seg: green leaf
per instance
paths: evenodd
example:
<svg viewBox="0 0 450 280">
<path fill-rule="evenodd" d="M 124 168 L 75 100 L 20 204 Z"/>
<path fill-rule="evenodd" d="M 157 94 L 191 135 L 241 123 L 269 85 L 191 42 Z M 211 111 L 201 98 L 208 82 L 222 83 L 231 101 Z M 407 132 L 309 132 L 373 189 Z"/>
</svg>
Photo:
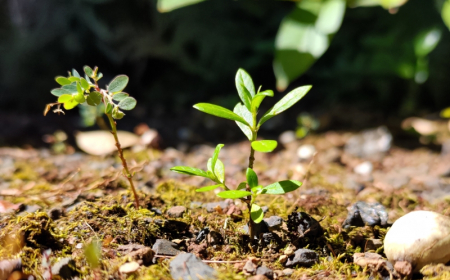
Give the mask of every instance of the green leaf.
<svg viewBox="0 0 450 280">
<path fill-rule="evenodd" d="M 120 109 L 125 110 L 133 110 L 131 109 L 135 108 L 137 102 L 135 101 L 137 100 L 132 97 L 126 97 L 120 101 L 118 105 Z"/>
<path fill-rule="evenodd" d="M 224 145 L 225 144 L 218 144 L 215 149 L 213 156 L 211 159 L 211 170 L 215 170 L 215 166 L 218 159 L 219 154 L 221 149 Z"/>
<path fill-rule="evenodd" d="M 241 182 L 236 189 L 237 190 L 245 190 L 247 186 L 247 182 Z"/>
<path fill-rule="evenodd" d="M 258 124 L 258 127 L 271 118 L 281 113 L 289 108 L 299 101 L 304 96 L 308 93 L 312 86 L 308 85 L 309 86 L 305 86 L 299 87 L 293 90 L 287 94 L 278 102 L 262 116 Z"/>
<path fill-rule="evenodd" d="M 421 57 L 419 56 L 424 57 L 428 55 L 431 51 L 435 49 L 441 38 L 442 33 L 440 29 L 436 27 L 435 27 L 433 28 L 432 28 L 422 32 L 418 35 L 416 37 L 414 41 L 414 48 L 416 56 Z"/>
<path fill-rule="evenodd" d="M 273 194 L 277 195 L 280 194 L 284 194 L 295 190 L 301 186 L 302 184 L 301 182 L 293 180 L 286 180 L 284 181 L 280 181 L 269 185 L 263 188 L 263 193 L 268 194 Z"/>
<path fill-rule="evenodd" d="M 444 109 L 440 112 L 440 116 L 443 118 L 450 118 L 450 107 Z"/>
<path fill-rule="evenodd" d="M 71 76 L 73 77 L 68 77 L 69 81 L 74 82 L 79 82 L 80 80 L 80 78 L 78 77 Z"/>
<path fill-rule="evenodd" d="M 258 224 L 263 220 L 264 214 L 262 209 L 259 205 L 255 204 L 252 204 L 251 209 L 251 215 L 250 215 L 252 220 L 257 224 Z"/>
<path fill-rule="evenodd" d="M 259 141 L 253 141 L 251 144 L 252 148 L 257 151 L 266 153 L 268 152 L 272 152 L 277 146 L 277 141 L 273 140 L 261 140 Z"/>
<path fill-rule="evenodd" d="M 68 78 L 61 76 L 59 76 L 55 78 L 55 80 L 58 84 L 62 85 L 62 86 L 71 84 L 72 83 Z"/>
<path fill-rule="evenodd" d="M 73 109 L 75 107 L 79 104 L 73 97 L 71 100 L 65 101 L 63 107 L 67 110 Z"/>
<path fill-rule="evenodd" d="M 238 121 L 247 125 L 249 124 L 241 117 L 229 110 L 223 107 L 217 105 L 206 103 L 199 103 L 192 106 L 195 108 L 201 111 L 215 116 L 232 120 L 237 121 Z"/>
<path fill-rule="evenodd" d="M 97 76 L 97 80 L 100 80 L 103 76 L 104 75 L 100 72 Z"/>
<path fill-rule="evenodd" d="M 96 91 L 91 91 L 86 99 L 87 103 L 92 106 L 95 106 L 101 103 L 102 97 L 101 93 Z"/>
<path fill-rule="evenodd" d="M 63 103 L 65 102 L 73 99 L 73 96 L 70 94 L 64 94 L 60 96 L 59 95 L 58 101 L 59 103 Z"/>
<path fill-rule="evenodd" d="M 70 84 L 62 86 L 62 89 L 66 90 L 72 94 L 74 94 L 78 93 L 77 86 L 76 87 L 76 82 L 73 82 Z"/>
<path fill-rule="evenodd" d="M 450 0 L 446 0 L 443 5 L 442 8 L 441 12 L 441 16 L 446 26 L 450 29 Z"/>
<path fill-rule="evenodd" d="M 80 83 L 77 82 L 76 84 L 77 90 L 77 94 L 83 94 L 84 91 L 83 90 L 80 84 Z"/>
<path fill-rule="evenodd" d="M 256 186 L 251 188 L 252 192 L 257 193 L 259 194 L 259 190 L 260 192 L 263 188 L 263 186 L 259 185 Z"/>
<path fill-rule="evenodd" d="M 108 87 L 108 91 L 112 93 L 117 93 L 122 91 L 127 85 L 129 80 L 128 76 L 124 75 L 118 75 L 112 80 Z"/>
<path fill-rule="evenodd" d="M 80 82 L 83 89 L 87 91 L 88 89 L 89 91 L 90 86 L 86 79 L 82 78 L 80 78 Z"/>
<path fill-rule="evenodd" d="M 85 73 L 87 76 L 92 78 L 94 75 L 94 71 L 88 66 L 84 66 L 83 69 Z"/>
<path fill-rule="evenodd" d="M 253 117 L 252 115 L 245 106 L 240 103 L 237 103 L 233 111 L 244 119 L 252 126 L 253 126 Z M 236 123 L 249 140 L 253 140 L 253 134 L 251 129 L 249 126 L 237 121 L 236 122 Z"/>
<path fill-rule="evenodd" d="M 158 11 L 162 13 L 167 12 L 186 6 L 194 4 L 205 1 L 203 0 L 158 0 L 157 3 L 157 7 Z"/>
<path fill-rule="evenodd" d="M 118 101 L 120 101 L 124 99 L 129 96 L 129 94 L 124 92 L 121 92 L 113 95 L 113 100 Z"/>
<path fill-rule="evenodd" d="M 101 260 L 102 244 L 100 240 L 94 239 L 88 244 L 84 247 L 84 255 L 90 267 L 94 269 L 100 266 L 101 262 Z"/>
<path fill-rule="evenodd" d="M 275 39 L 275 57 L 273 65 L 277 83 L 277 90 L 284 91 L 291 82 L 300 76 L 319 58 L 325 53 L 329 46 L 334 34 L 338 31 L 341 25 L 346 8 L 346 0 L 325 0 L 321 1 L 311 0 L 304 0 L 297 2 L 296 8 L 290 14 L 285 17 L 281 23 Z"/>
<path fill-rule="evenodd" d="M 204 192 L 213 190 L 224 185 L 220 184 L 216 184 L 218 185 L 214 185 L 202 187 L 198 189 L 196 189 L 196 192 Z"/>
<path fill-rule="evenodd" d="M 79 103 L 84 103 L 86 99 L 83 92 L 81 92 L 83 91 L 79 92 L 74 96 L 74 100 L 78 102 Z"/>
<path fill-rule="evenodd" d="M 250 111 L 251 109 L 251 103 L 252 99 L 255 94 L 255 90 L 253 82 L 251 77 L 245 70 L 241 69 L 239 69 L 236 74 L 235 81 L 236 86 L 239 96 L 246 108 Z"/>
<path fill-rule="evenodd" d="M 230 190 L 228 191 L 224 191 L 217 194 L 218 197 L 224 198 L 237 199 L 242 198 L 247 196 L 251 196 L 251 192 L 239 190 Z"/>
<path fill-rule="evenodd" d="M 251 105 L 251 111 L 253 112 L 257 112 L 261 103 L 264 99 L 266 96 L 273 97 L 274 95 L 273 91 L 271 90 L 266 90 L 255 95 L 253 98 Z"/>
<path fill-rule="evenodd" d="M 112 116 L 113 118 L 118 120 L 123 118 L 126 115 L 121 111 L 120 111 L 118 107 L 114 107 L 112 112 Z"/>
<path fill-rule="evenodd" d="M 81 77 L 79 73 L 74 69 L 72 69 L 72 75 L 73 77 L 80 78 Z"/>
<path fill-rule="evenodd" d="M 105 114 L 111 114 L 113 109 L 113 105 L 111 103 L 107 103 L 106 107 L 105 108 Z"/>
<path fill-rule="evenodd" d="M 170 169 L 170 170 L 178 173 L 194 176 L 199 176 L 207 178 L 209 178 L 207 172 L 203 171 L 203 170 L 191 167 L 183 166 L 176 166 L 171 168 Z"/>
<path fill-rule="evenodd" d="M 70 94 L 70 92 L 64 89 L 60 88 L 56 88 L 56 89 L 51 90 L 51 94 L 53 94 L 55 96 L 60 96 L 64 94 Z"/>
<path fill-rule="evenodd" d="M 225 177 L 225 173 L 224 166 L 223 162 L 219 159 L 217 159 L 217 161 L 215 165 L 214 172 L 215 175 L 218 180 L 222 183 L 224 183 Z"/>
<path fill-rule="evenodd" d="M 247 168 L 246 174 L 247 182 L 251 189 L 252 188 L 258 186 L 258 179 L 257 175 L 252 168 Z"/>
</svg>

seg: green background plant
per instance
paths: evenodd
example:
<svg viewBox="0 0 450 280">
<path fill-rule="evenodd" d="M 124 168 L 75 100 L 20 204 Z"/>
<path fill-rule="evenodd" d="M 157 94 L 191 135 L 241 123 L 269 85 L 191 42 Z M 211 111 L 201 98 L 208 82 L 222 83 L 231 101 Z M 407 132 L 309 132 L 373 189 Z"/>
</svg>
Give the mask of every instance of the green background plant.
<svg viewBox="0 0 450 280">
<path fill-rule="evenodd" d="M 273 91 L 269 90 L 261 91 L 261 87 L 256 90 L 251 76 L 244 69 L 238 69 L 235 79 L 235 83 L 238 94 L 242 102 L 237 103 L 233 111 L 217 105 L 206 103 L 199 103 L 194 105 L 194 108 L 208 114 L 235 121 L 238 126 L 246 136 L 250 142 L 250 150 L 249 163 L 246 172 L 246 182 L 242 182 L 234 189 L 230 189 L 227 185 L 225 179 L 225 166 L 219 158 L 219 154 L 224 144 L 217 145 L 213 155 L 208 161 L 206 171 L 192 167 L 182 166 L 175 166 L 170 170 L 183 174 L 194 176 L 199 176 L 210 179 L 216 184 L 211 186 L 201 187 L 195 191 L 202 192 L 214 190 L 221 187 L 224 191 L 218 193 L 217 196 L 227 199 L 241 199 L 246 203 L 250 213 L 249 226 L 249 234 L 252 240 L 254 237 L 254 223 L 260 223 L 264 215 L 260 206 L 254 202 L 258 196 L 264 194 L 281 195 L 295 190 L 301 186 L 301 182 L 294 180 L 287 180 L 278 182 L 265 186 L 259 184 L 258 176 L 253 169 L 255 159 L 254 155 L 256 151 L 265 153 L 273 151 L 277 146 L 277 140 L 257 140 L 259 129 L 266 121 L 278 115 L 291 107 L 306 95 L 312 86 L 303 86 L 295 89 L 287 94 L 271 108 L 264 113 L 258 121 L 257 117 L 259 108 L 262 101 L 267 97 L 273 97 Z"/>
</svg>

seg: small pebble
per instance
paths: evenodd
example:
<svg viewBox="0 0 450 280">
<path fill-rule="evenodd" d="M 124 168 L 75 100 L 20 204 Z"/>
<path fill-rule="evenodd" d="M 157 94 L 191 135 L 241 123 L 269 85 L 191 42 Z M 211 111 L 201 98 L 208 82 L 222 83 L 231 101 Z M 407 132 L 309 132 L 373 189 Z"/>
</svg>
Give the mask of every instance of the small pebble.
<svg viewBox="0 0 450 280">
<path fill-rule="evenodd" d="M 316 152 L 316 148 L 312 145 L 308 145 L 303 145 L 298 148 L 297 153 L 298 157 L 302 160 L 308 160 L 312 158 Z"/>
<path fill-rule="evenodd" d="M 244 274 L 249 275 L 254 275 L 256 272 L 257 267 L 255 263 L 251 260 L 248 260 L 245 264 L 243 268 L 243 270 Z"/>
<path fill-rule="evenodd" d="M 366 161 L 362 163 L 357 165 L 354 169 L 354 171 L 356 174 L 363 175 L 367 175 L 371 174 L 373 170 L 373 166 L 371 162 L 367 161 Z"/>
<path fill-rule="evenodd" d="M 282 271 L 282 272 L 284 276 L 289 276 L 293 274 L 295 270 L 290 268 L 287 268 Z"/>
<path fill-rule="evenodd" d="M 315 251 L 307 249 L 298 249 L 293 256 L 290 256 L 287 261 L 285 265 L 285 266 L 290 267 L 298 266 L 309 267 L 319 262 L 319 257 L 317 253 Z"/>
<path fill-rule="evenodd" d="M 286 131 L 282 133 L 281 133 L 278 139 L 279 142 L 284 145 L 295 141 L 296 140 L 296 136 L 295 131 L 289 130 L 290 131 Z"/>
<path fill-rule="evenodd" d="M 167 213 L 168 213 L 169 216 L 173 218 L 181 218 L 186 211 L 187 211 L 186 207 L 182 206 L 174 206 L 169 209 Z"/>
<path fill-rule="evenodd" d="M 132 261 L 134 262 L 129 262 L 124 264 L 120 266 L 119 271 L 122 274 L 130 274 L 137 271 L 138 270 L 140 266 L 138 262 Z"/>
<path fill-rule="evenodd" d="M 267 277 L 269 279 L 273 279 L 274 275 L 274 274 L 273 270 L 272 270 L 267 267 L 263 265 L 263 266 L 258 267 L 256 270 L 256 275 L 263 275 Z"/>
<path fill-rule="evenodd" d="M 280 229 L 281 226 L 283 222 L 283 220 L 281 217 L 277 216 L 272 216 L 268 218 L 264 218 L 264 221 L 267 225 L 269 230 L 271 231 Z"/>
</svg>

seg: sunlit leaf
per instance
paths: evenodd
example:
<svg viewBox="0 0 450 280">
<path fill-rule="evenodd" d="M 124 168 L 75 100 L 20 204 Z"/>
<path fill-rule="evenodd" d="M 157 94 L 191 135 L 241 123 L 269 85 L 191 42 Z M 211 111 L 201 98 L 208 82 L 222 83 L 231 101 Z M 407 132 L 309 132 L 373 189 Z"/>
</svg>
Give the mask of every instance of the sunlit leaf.
<svg viewBox="0 0 450 280">
<path fill-rule="evenodd" d="M 237 103 L 233 111 L 238 115 L 245 119 L 252 127 L 253 125 L 253 118 L 251 113 L 245 106 L 240 103 Z M 236 123 L 249 140 L 253 140 L 253 134 L 251 129 L 249 126 L 237 121 L 236 122 Z"/>
<path fill-rule="evenodd" d="M 258 186 L 258 179 L 257 175 L 252 168 L 247 168 L 246 174 L 247 182 L 251 189 L 252 188 Z"/>
<path fill-rule="evenodd" d="M 222 183 L 223 183 L 225 178 L 225 174 L 224 165 L 222 161 L 219 160 L 221 159 L 217 159 L 214 170 L 214 173 L 218 180 Z"/>
<path fill-rule="evenodd" d="M 178 173 L 194 176 L 199 176 L 207 178 L 209 178 L 207 172 L 203 171 L 203 170 L 191 167 L 183 166 L 176 166 L 171 168 L 170 169 L 170 170 Z"/>
<path fill-rule="evenodd" d="M 271 90 L 265 90 L 267 91 L 260 92 L 254 96 L 251 105 L 251 111 L 253 112 L 257 112 L 261 103 L 264 99 L 266 96 L 273 97 L 274 95 L 273 91 Z"/>
<path fill-rule="evenodd" d="M 215 166 L 218 159 L 219 154 L 221 149 L 224 145 L 225 144 L 218 144 L 215 149 L 213 156 L 211 159 L 211 171 L 214 170 L 215 170 Z"/>
<path fill-rule="evenodd" d="M 442 8 L 441 12 L 441 16 L 446 26 L 450 29 L 450 0 L 446 0 L 443 5 Z"/>
<path fill-rule="evenodd" d="M 202 187 L 198 189 L 196 189 L 196 192 L 205 192 L 213 190 L 224 185 L 220 184 L 217 184 L 217 185 L 208 186 Z"/>
<path fill-rule="evenodd" d="M 71 84 L 72 83 L 68 78 L 61 76 L 59 76 L 55 78 L 55 80 L 58 84 L 62 85 L 62 86 Z"/>
<path fill-rule="evenodd" d="M 74 82 L 79 82 L 80 80 L 80 78 L 78 77 L 71 76 L 73 77 L 68 77 L 69 81 Z"/>
<path fill-rule="evenodd" d="M 158 11 L 162 13 L 167 12 L 186 6 L 202 2 L 205 0 L 158 0 L 157 3 L 157 7 Z"/>
<path fill-rule="evenodd" d="M 83 71 L 84 69 L 85 74 L 89 77 L 93 77 L 94 71 L 88 66 L 84 66 Z"/>
<path fill-rule="evenodd" d="M 252 148 L 257 151 L 266 153 L 268 152 L 272 152 L 277 146 L 277 141 L 273 140 L 261 140 L 259 141 L 253 141 L 251 144 Z"/>
<path fill-rule="evenodd" d="M 82 78 L 80 78 L 80 82 L 83 89 L 85 90 L 89 90 L 90 86 L 86 79 Z"/>
<path fill-rule="evenodd" d="M 65 85 L 61 87 L 63 89 L 71 93 L 72 94 L 78 93 L 78 90 L 76 84 L 78 83 L 74 82 L 70 83 L 72 84 Z"/>
<path fill-rule="evenodd" d="M 129 77 L 125 75 L 119 75 L 115 77 L 108 86 L 107 88 L 109 92 L 114 93 L 122 92 L 125 87 L 127 86 L 129 79 Z"/>
<path fill-rule="evenodd" d="M 258 124 L 258 126 L 260 126 L 265 122 L 271 118 L 281 113 L 289 108 L 299 101 L 304 96 L 308 93 L 312 86 L 308 85 L 309 86 L 305 86 L 299 87 L 293 90 L 287 94 L 278 102 L 262 116 Z"/>
<path fill-rule="evenodd" d="M 55 96 L 60 96 L 64 94 L 70 94 L 70 92 L 64 89 L 60 88 L 56 88 L 56 89 L 51 90 L 51 94 L 53 94 Z"/>
<path fill-rule="evenodd" d="M 243 119 L 243 118 L 229 110 L 223 107 L 217 105 L 206 103 L 199 103 L 192 106 L 195 108 L 201 111 L 215 116 L 232 120 L 237 121 L 238 121 L 247 125 L 249 124 Z"/>
<path fill-rule="evenodd" d="M 241 182 L 236 189 L 237 190 L 245 190 L 247 186 L 247 182 Z"/>
<path fill-rule="evenodd" d="M 118 105 L 120 109 L 125 110 L 133 110 L 131 109 L 135 108 L 137 102 L 135 101 L 137 100 L 132 97 L 126 97 L 120 101 Z"/>
<path fill-rule="evenodd" d="M 64 94 L 60 96 L 59 95 L 58 101 L 59 103 L 63 103 L 65 102 L 73 99 L 73 96 L 70 94 Z"/>
<path fill-rule="evenodd" d="M 238 93 L 243 103 L 248 110 L 251 110 L 251 103 L 252 99 L 255 94 L 255 90 L 253 82 L 251 77 L 245 70 L 241 69 L 240 68 L 237 72 L 235 79 L 235 82 Z"/>
<path fill-rule="evenodd" d="M 293 180 L 287 180 L 283 181 L 280 181 L 269 185 L 263 188 L 263 193 L 268 194 L 284 194 L 295 190 L 299 188 L 302 184 L 301 182 Z"/>
<path fill-rule="evenodd" d="M 251 209 L 251 218 L 256 224 L 260 223 L 263 219 L 264 215 L 262 208 L 258 205 L 256 204 L 252 204 Z"/>
<path fill-rule="evenodd" d="M 79 104 L 73 97 L 71 100 L 65 101 L 63 105 L 66 110 L 68 110 L 72 109 L 78 105 Z"/>
<path fill-rule="evenodd" d="M 79 103 L 84 103 L 86 99 L 85 98 L 84 94 L 81 90 L 81 92 L 79 92 L 74 96 L 74 100 L 78 102 Z"/>
<path fill-rule="evenodd" d="M 113 100 L 118 101 L 120 101 L 124 99 L 129 96 L 129 94 L 124 92 L 121 92 L 113 95 Z"/>
<path fill-rule="evenodd" d="M 94 239 L 88 244 L 84 247 L 84 255 L 87 261 L 91 268 L 95 268 L 99 267 L 100 264 L 102 247 L 100 240 Z"/>
<path fill-rule="evenodd" d="M 72 69 L 72 76 L 75 77 L 80 78 L 81 77 L 79 73 L 76 71 L 78 70 Z"/>
<path fill-rule="evenodd" d="M 228 191 L 224 191 L 217 194 L 217 196 L 221 197 L 222 198 L 226 198 L 235 199 L 242 198 L 247 196 L 251 196 L 251 192 L 240 190 L 230 190 Z"/>
</svg>

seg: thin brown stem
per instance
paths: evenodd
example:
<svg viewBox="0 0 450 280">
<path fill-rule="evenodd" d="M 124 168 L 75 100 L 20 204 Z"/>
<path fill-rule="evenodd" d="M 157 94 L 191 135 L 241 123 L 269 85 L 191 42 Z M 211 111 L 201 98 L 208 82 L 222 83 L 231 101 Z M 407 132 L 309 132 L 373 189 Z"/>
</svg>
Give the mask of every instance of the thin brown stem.
<svg viewBox="0 0 450 280">
<path fill-rule="evenodd" d="M 138 196 L 133 183 L 132 178 L 133 176 L 131 172 L 129 171 L 127 163 L 123 155 L 123 151 L 120 144 L 117 134 L 116 122 L 114 120 L 111 114 L 106 114 L 109 120 L 111 127 L 111 133 L 113 134 L 116 144 L 117 149 L 119 154 L 119 158 L 121 159 L 124 169 L 126 177 L 128 180 L 132 191 L 134 196 L 136 209 L 140 208 L 139 207 L 139 203 Z"/>
</svg>

